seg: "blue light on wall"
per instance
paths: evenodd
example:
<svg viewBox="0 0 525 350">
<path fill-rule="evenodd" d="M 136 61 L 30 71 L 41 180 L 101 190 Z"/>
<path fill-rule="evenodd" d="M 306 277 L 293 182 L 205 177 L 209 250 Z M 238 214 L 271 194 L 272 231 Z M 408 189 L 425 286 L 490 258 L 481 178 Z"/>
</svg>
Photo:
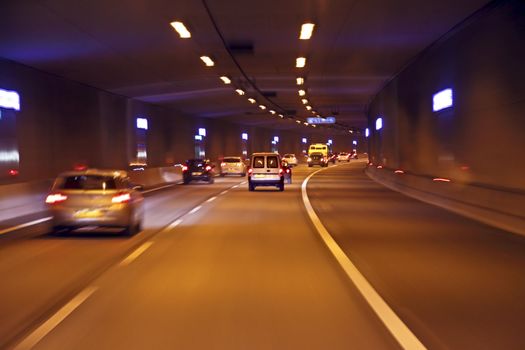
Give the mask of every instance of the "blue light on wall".
<svg viewBox="0 0 525 350">
<path fill-rule="evenodd" d="M 200 141 L 202 141 L 203 137 L 200 135 L 196 135 L 194 136 L 195 140 Z"/>
<path fill-rule="evenodd" d="M 436 112 L 453 106 L 453 90 L 449 88 L 444 90 L 440 91 L 433 95 L 433 111 Z"/>
<path fill-rule="evenodd" d="M 376 120 L 375 125 L 375 129 L 377 130 L 381 130 L 383 126 L 383 121 L 381 117 L 378 117 Z"/>
<path fill-rule="evenodd" d="M 357 145 L 357 141 L 355 140 L 353 140 L 352 144 L 355 145 Z"/>
<path fill-rule="evenodd" d="M 327 143 L 327 144 L 332 145 L 333 144 L 333 140 L 331 139 L 329 139 Z"/>
<path fill-rule="evenodd" d="M 241 137 L 243 141 L 244 140 L 248 140 L 248 134 L 246 133 L 242 133 Z"/>
<path fill-rule="evenodd" d="M 145 118 L 137 118 L 136 121 L 136 127 L 139 129 L 148 130 L 148 120 Z"/>
<path fill-rule="evenodd" d="M 13 109 L 17 111 L 20 111 L 20 98 L 18 93 L 14 91 L 10 91 L 2 89 L 0 89 L 0 107 L 8 109 Z"/>
<path fill-rule="evenodd" d="M 307 142 L 307 138 L 302 138 L 302 143 L 306 144 Z"/>
<path fill-rule="evenodd" d="M 369 128 L 366 128 L 365 131 L 365 137 L 367 137 L 368 138 L 370 134 L 370 132 Z"/>
<path fill-rule="evenodd" d="M 199 128 L 198 131 L 198 135 L 203 136 L 201 137 L 206 137 L 206 129 L 204 128 Z"/>
<path fill-rule="evenodd" d="M 278 136 L 274 136 L 273 141 L 275 141 L 275 143 L 278 143 L 279 141 L 279 137 Z"/>
</svg>

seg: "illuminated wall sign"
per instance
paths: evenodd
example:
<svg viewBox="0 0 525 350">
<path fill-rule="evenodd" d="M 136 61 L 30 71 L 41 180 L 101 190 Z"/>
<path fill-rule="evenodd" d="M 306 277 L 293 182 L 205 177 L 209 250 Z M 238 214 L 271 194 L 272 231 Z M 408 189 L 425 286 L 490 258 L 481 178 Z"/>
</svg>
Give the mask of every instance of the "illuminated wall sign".
<svg viewBox="0 0 525 350">
<path fill-rule="evenodd" d="M 376 130 L 378 130 L 382 129 L 383 125 L 383 122 L 381 117 L 378 117 L 376 120 L 375 126 Z"/>
<path fill-rule="evenodd" d="M 316 117 L 309 117 L 308 116 L 307 121 L 309 124 L 334 124 L 336 121 L 335 117 L 328 117 L 324 118 Z"/>
<path fill-rule="evenodd" d="M 196 135 L 194 136 L 195 140 L 199 141 L 203 141 L 201 140 L 203 139 L 201 135 Z"/>
<path fill-rule="evenodd" d="M 279 137 L 278 136 L 274 136 L 273 140 L 277 143 L 278 141 L 279 143 Z"/>
<path fill-rule="evenodd" d="M 441 91 L 433 95 L 433 111 L 436 112 L 446 108 L 452 107 L 453 105 L 453 93 L 452 89 L 449 88 Z"/>
<path fill-rule="evenodd" d="M 0 107 L 8 109 L 13 109 L 19 112 L 20 108 L 20 98 L 18 93 L 14 91 L 9 91 L 1 89 L 0 90 Z"/>
<path fill-rule="evenodd" d="M 355 140 L 354 139 L 352 143 L 354 144 L 352 145 L 357 145 L 357 141 Z"/>
<path fill-rule="evenodd" d="M 246 133 L 242 133 L 241 137 L 243 141 L 244 140 L 248 140 L 248 134 Z"/>
<path fill-rule="evenodd" d="M 136 127 L 139 129 L 148 130 L 148 120 L 145 118 L 137 118 L 136 121 Z"/>
<path fill-rule="evenodd" d="M 306 144 L 307 143 L 307 139 L 306 138 L 302 138 L 302 143 Z"/>
<path fill-rule="evenodd" d="M 198 135 L 203 136 L 201 137 L 206 137 L 206 129 L 204 128 L 199 128 L 198 131 Z"/>
<path fill-rule="evenodd" d="M 327 143 L 330 145 L 332 145 L 333 141 L 332 139 L 329 139 Z"/>
<path fill-rule="evenodd" d="M 367 137 L 368 138 L 370 134 L 369 128 L 366 128 L 365 131 L 365 137 Z"/>
</svg>

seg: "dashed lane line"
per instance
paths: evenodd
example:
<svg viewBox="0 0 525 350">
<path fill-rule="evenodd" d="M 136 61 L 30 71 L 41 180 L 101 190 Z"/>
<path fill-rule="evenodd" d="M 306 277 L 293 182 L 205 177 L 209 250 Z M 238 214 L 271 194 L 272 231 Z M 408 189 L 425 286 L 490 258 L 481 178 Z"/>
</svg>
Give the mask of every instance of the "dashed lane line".
<svg viewBox="0 0 525 350">
<path fill-rule="evenodd" d="M 146 251 L 153 243 L 153 241 L 147 241 L 140 246 L 119 263 L 119 266 L 126 266 L 130 264 Z"/>
<path fill-rule="evenodd" d="M 29 222 L 15 226 L 0 230 L 0 235 L 1 235 L 14 231 L 18 230 L 22 228 L 28 227 L 42 223 L 48 221 L 52 219 L 52 217 L 46 217 L 41 219 L 40 219 Z"/>
</svg>

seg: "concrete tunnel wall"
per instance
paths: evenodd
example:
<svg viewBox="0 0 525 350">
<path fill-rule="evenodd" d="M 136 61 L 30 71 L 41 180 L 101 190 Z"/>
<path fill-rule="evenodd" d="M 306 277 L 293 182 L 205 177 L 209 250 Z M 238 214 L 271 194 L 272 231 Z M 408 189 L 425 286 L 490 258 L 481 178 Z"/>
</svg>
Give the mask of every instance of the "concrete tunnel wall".
<svg viewBox="0 0 525 350">
<path fill-rule="evenodd" d="M 417 57 L 382 89 L 370 103 L 368 111 L 368 126 L 371 132 L 369 143 L 370 160 L 375 165 L 367 170 L 369 174 L 396 189 L 427 197 L 432 194 L 434 203 L 446 206 L 460 206 L 474 217 L 493 217 L 492 223 L 505 221 L 504 227 L 525 234 L 525 164 L 524 160 L 525 136 L 525 2 L 517 0 L 492 2 L 452 30 Z M 453 107 L 433 112 L 433 94 L 447 88 L 453 89 Z M 444 178 L 452 181 L 447 185 L 433 183 L 432 178 Z M 383 128 L 376 132 L 375 123 L 378 116 L 383 118 Z M 405 170 L 405 175 L 394 175 L 392 170 Z M 384 169 L 377 169 L 376 165 L 382 165 Z"/>
<path fill-rule="evenodd" d="M 194 157 L 195 147 L 194 136 L 200 127 L 208 129 L 205 142 L 206 156 L 215 161 L 222 155 L 241 155 L 241 132 L 249 133 L 248 153 L 271 150 L 271 141 L 275 135 L 280 137 L 279 152 L 300 154 L 302 149 L 301 138 L 306 136 L 310 142 L 331 138 L 339 150 L 350 150 L 352 140 L 350 136 L 330 136 L 310 135 L 306 127 L 304 133 L 234 124 L 217 119 L 197 118 L 186 116 L 172 109 L 146 103 L 120 96 L 50 74 L 10 61 L 0 60 L 0 88 L 17 91 L 21 99 L 21 110 L 16 113 L 16 136 L 20 156 L 19 175 L 15 178 L 0 177 L 0 185 L 53 178 L 57 173 L 71 169 L 77 163 L 84 163 L 91 167 L 127 169 L 136 152 L 136 136 L 135 121 L 137 117 L 148 117 L 147 141 L 148 167 L 169 166 Z M 283 122 L 276 119 L 276 125 Z"/>
</svg>

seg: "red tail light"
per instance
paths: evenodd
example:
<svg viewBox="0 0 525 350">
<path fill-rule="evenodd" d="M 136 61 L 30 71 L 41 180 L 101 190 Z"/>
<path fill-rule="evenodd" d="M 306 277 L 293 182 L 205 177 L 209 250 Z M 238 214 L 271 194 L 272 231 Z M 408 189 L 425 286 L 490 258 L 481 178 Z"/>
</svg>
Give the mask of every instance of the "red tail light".
<svg viewBox="0 0 525 350">
<path fill-rule="evenodd" d="M 222 167 L 226 166 L 226 164 L 227 163 L 223 162 L 221 164 Z"/>
<path fill-rule="evenodd" d="M 45 202 L 48 204 L 55 204 L 63 202 L 67 199 L 67 196 L 59 193 L 55 193 L 53 194 L 49 194 L 46 198 Z"/>
<path fill-rule="evenodd" d="M 283 168 L 280 168 L 279 170 L 279 174 L 282 175 L 283 173 Z"/>
<path fill-rule="evenodd" d="M 131 196 L 130 193 L 123 192 L 125 193 L 119 193 L 112 197 L 112 203 L 120 204 L 129 202 L 131 200 Z"/>
<path fill-rule="evenodd" d="M 253 172 L 253 169 L 251 168 L 248 169 L 248 173 L 250 176 Z"/>
<path fill-rule="evenodd" d="M 8 172 L 10 176 L 17 176 L 19 173 L 19 171 L 15 169 L 10 169 Z"/>
<path fill-rule="evenodd" d="M 286 172 L 289 173 L 290 173 L 290 169 L 286 169 Z"/>
<path fill-rule="evenodd" d="M 208 166 L 205 167 L 206 172 L 207 171 L 209 171 L 213 168 L 212 167 L 208 165 Z"/>
<path fill-rule="evenodd" d="M 188 171 L 188 166 L 184 165 L 182 167 L 182 171 L 184 172 Z"/>
</svg>

